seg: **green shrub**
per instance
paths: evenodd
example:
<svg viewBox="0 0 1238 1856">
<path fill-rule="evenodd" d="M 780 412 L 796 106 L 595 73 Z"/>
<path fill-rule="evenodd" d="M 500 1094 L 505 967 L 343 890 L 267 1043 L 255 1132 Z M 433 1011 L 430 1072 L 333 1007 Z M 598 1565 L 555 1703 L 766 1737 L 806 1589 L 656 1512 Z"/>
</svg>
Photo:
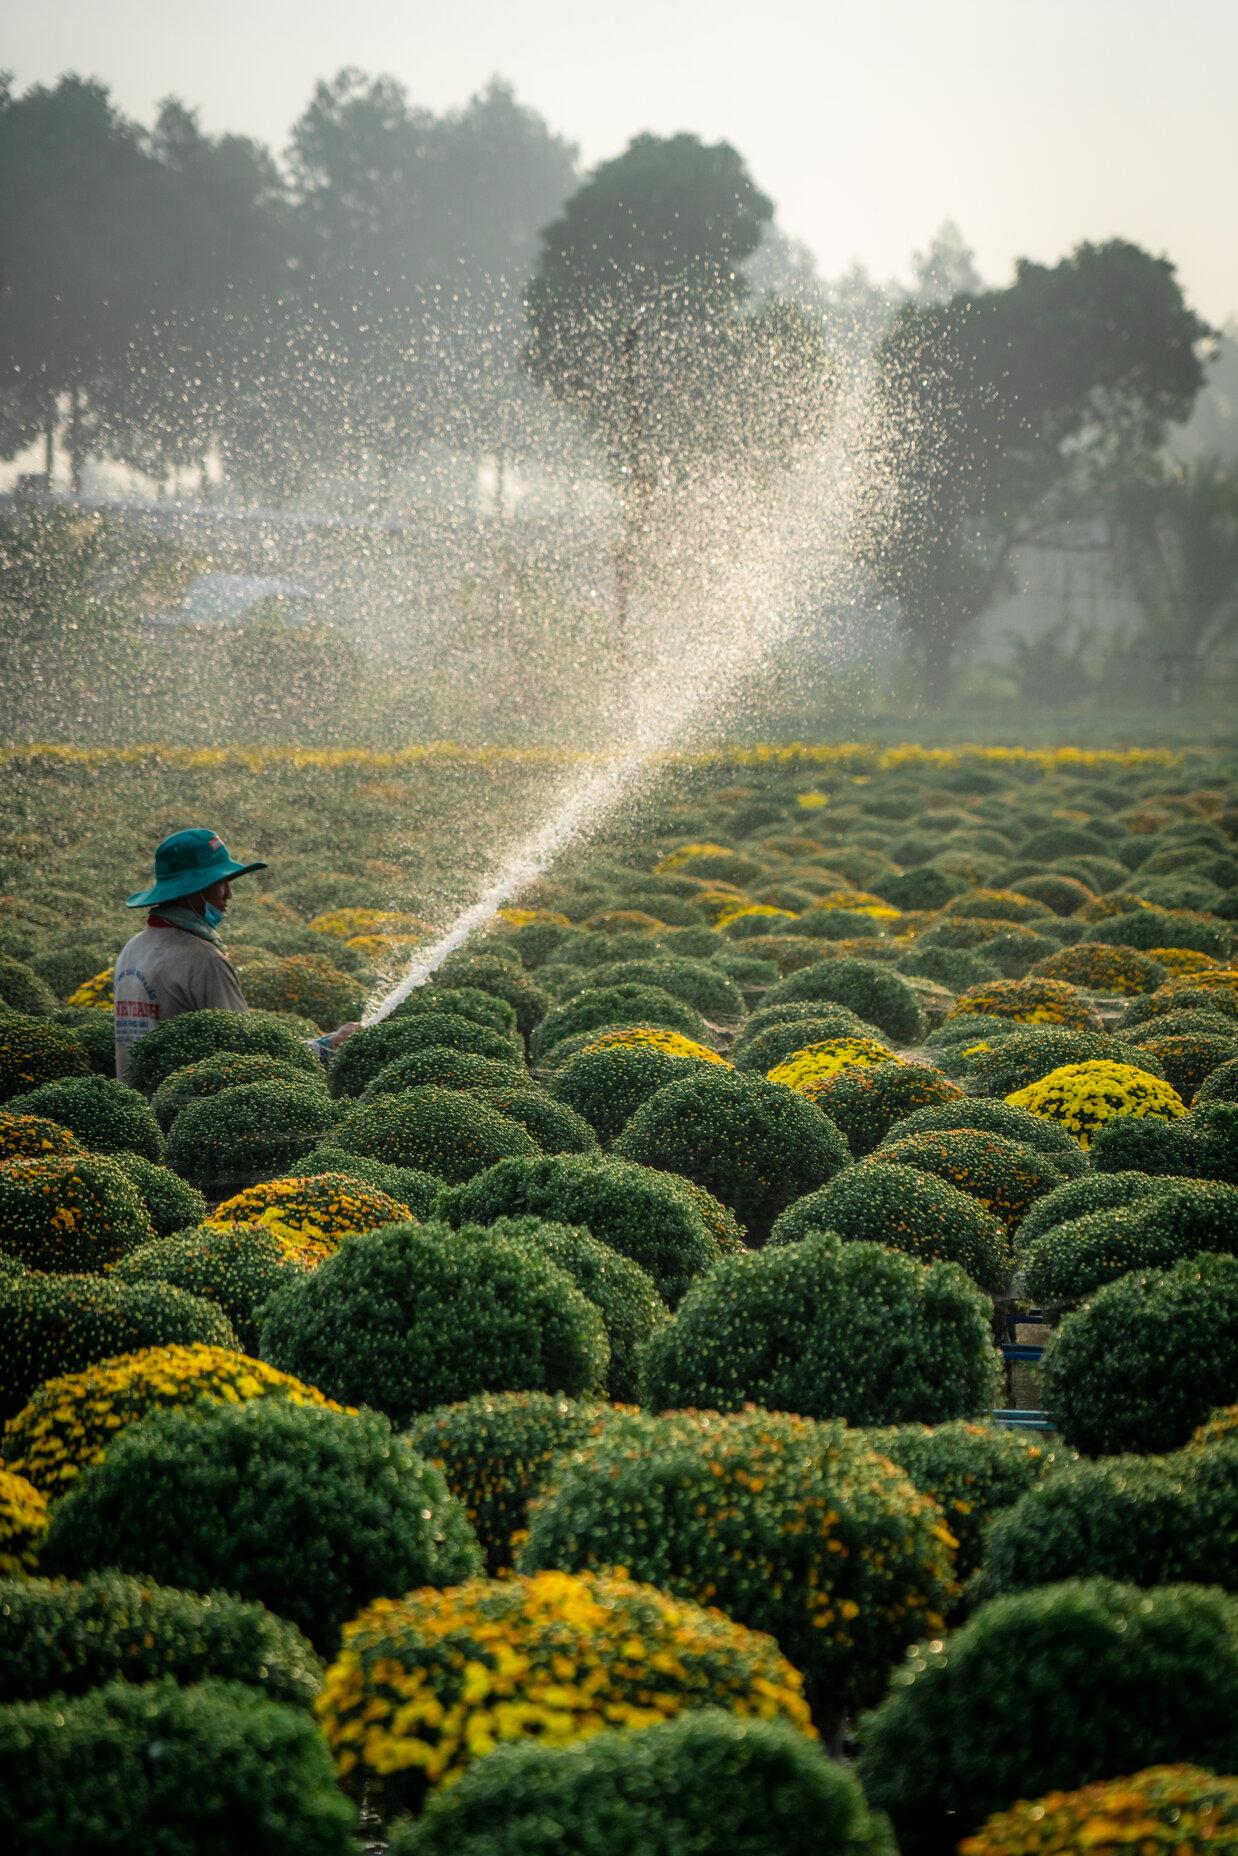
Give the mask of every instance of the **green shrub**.
<svg viewBox="0 0 1238 1856">
<path fill-rule="evenodd" d="M 764 1003 L 747 1018 L 731 1052 L 736 1060 L 757 1036 L 773 1026 L 793 1023 L 806 1018 L 829 1027 L 821 1035 L 825 1037 L 852 1035 L 881 1037 L 876 1027 L 867 1023 L 848 1007 L 826 999 L 809 999 L 770 1004 Z M 797 1041 L 779 1053 L 780 1057 L 803 1045 Z M 749 1068 L 760 1067 L 751 1063 L 740 1065 L 736 1067 Z"/>
<path fill-rule="evenodd" d="M 118 1677 L 132 1683 L 149 1683 L 168 1675 L 183 1685 L 214 1676 L 245 1684 L 276 1700 L 307 1706 L 320 1689 L 320 1670 L 310 1646 L 296 1627 L 259 1606 L 219 1591 L 205 1597 L 107 1572 L 88 1575 L 80 1584 L 16 1576 L 0 1580 L 0 1704 L 83 1692 Z"/>
<path fill-rule="evenodd" d="M 961 1420 L 937 1425 L 909 1424 L 865 1431 L 867 1445 L 905 1471 L 914 1486 L 937 1503 L 957 1544 L 955 1564 L 958 1579 L 966 1580 L 979 1566 L 993 1518 L 1016 1503 L 1055 1459 L 1043 1443 L 999 1426 Z"/>
<path fill-rule="evenodd" d="M 861 939 L 877 939 L 881 932 L 879 924 L 862 911 L 838 907 L 825 906 L 806 909 L 789 927 L 794 934 L 826 941 Z"/>
<path fill-rule="evenodd" d="M 603 1142 L 610 1142 L 619 1134 L 632 1114 L 665 1084 L 689 1074 L 699 1074 L 717 1066 L 703 1058 L 675 1054 L 648 1044 L 616 1044 L 593 1049 L 580 1050 L 554 1071 L 547 1084 L 550 1093 L 594 1129 Z"/>
<path fill-rule="evenodd" d="M 460 1052 L 523 1067 L 523 1052 L 515 1033 L 500 1031 L 453 1012 L 425 1012 L 409 1016 L 395 1015 L 355 1032 L 333 1057 L 327 1077 L 332 1095 L 339 1097 L 361 1096 L 369 1084 L 391 1065 L 419 1054 L 432 1053 L 441 1060 L 444 1052 Z"/>
<path fill-rule="evenodd" d="M 686 1003 L 708 1021 L 722 1025 L 738 1023 L 745 1013 L 741 989 L 706 961 L 672 956 L 657 957 L 607 963 L 593 971 L 592 986 L 603 988 L 626 984 L 650 985 L 659 988 Z"/>
<path fill-rule="evenodd" d="M 525 1128 L 474 1096 L 447 1088 L 426 1085 L 398 1095 L 382 1096 L 350 1107 L 332 1129 L 333 1141 L 345 1149 L 394 1165 L 433 1173 L 453 1185 L 468 1180 L 506 1158 L 535 1155 L 537 1146 Z"/>
<path fill-rule="evenodd" d="M 31 1017 L 49 1016 L 56 1008 L 58 1002 L 52 989 L 29 965 L 0 952 L 0 1003 L 12 1012 Z"/>
<path fill-rule="evenodd" d="M 928 945 L 903 954 L 897 963 L 899 971 L 909 976 L 924 976 L 958 993 L 1001 976 L 1003 970 L 994 962 L 963 950 Z"/>
<path fill-rule="evenodd" d="M 1188 1104 L 1192 1103 L 1200 1087 L 1214 1072 L 1238 1053 L 1238 1026 L 1233 1033 L 1217 1035 L 1194 1033 L 1175 1035 L 1146 1036 L 1140 1040 L 1140 1048 L 1159 1062 L 1165 1077 Z"/>
<path fill-rule="evenodd" d="M 270 1700 L 242 1684 L 209 1680 L 185 1688 L 169 1677 L 146 1686 L 114 1681 L 80 1696 L 9 1704 L 0 1714 L 0 1837 L 25 1856 L 64 1856 L 67 1851 L 90 1851 L 92 1856 L 127 1856 L 138 1848 L 159 1856 L 279 1856 L 294 1848 L 304 1856 L 352 1856 L 355 1812 L 335 1786 L 328 1750 L 305 1711 Z"/>
<path fill-rule="evenodd" d="M 1196 1092 L 1193 1107 L 1198 1108 L 1214 1102 L 1221 1103 L 1238 1102 L 1238 1055 L 1227 1059 L 1212 1070 Z"/>
<path fill-rule="evenodd" d="M 42 1158 L 81 1154 L 82 1146 L 67 1129 L 45 1118 L 18 1114 L 0 1108 L 0 1164 L 12 1158 Z"/>
<path fill-rule="evenodd" d="M 1014 1802 L 1160 1763 L 1191 1760 L 1218 1771 L 1231 1771 L 1238 1756 L 1238 1602 L 1217 1591 L 1192 1586 L 1144 1588 L 1097 1580 L 1065 1582 L 989 1602 L 947 1639 L 918 1644 L 895 1677 L 885 1702 L 862 1723 L 858 1773 L 870 1803 L 889 1814 L 902 1856 L 945 1856 L 993 1812 Z"/>
<path fill-rule="evenodd" d="M 1212 1037 L 1228 1037 L 1232 1040 L 1238 1039 L 1238 1023 L 1221 1011 L 1214 1009 L 1196 1009 L 1189 1011 L 1175 1011 L 1161 1014 L 1130 1030 L 1127 1040 L 1142 1049 L 1159 1039 L 1199 1033 Z"/>
<path fill-rule="evenodd" d="M 1184 1175 L 1238 1185 L 1238 1104 L 1213 1102 L 1194 1107 L 1186 1117 L 1170 1123 L 1151 1117 L 1119 1117 L 1106 1124 L 1094 1138 L 1089 1158 L 1096 1172 L 1142 1171 L 1152 1175 Z"/>
<path fill-rule="evenodd" d="M 842 1418 L 851 1424 L 938 1423 L 988 1410 L 997 1388 L 997 1356 L 990 1339 L 991 1303 L 955 1264 L 924 1265 L 879 1244 L 843 1241 L 833 1232 L 812 1232 L 793 1245 L 725 1259 L 688 1291 L 674 1319 L 654 1333 L 646 1348 L 641 1377 L 642 1402 L 650 1409 L 693 1408 L 735 1412 L 747 1403 L 816 1418 Z"/>
<path fill-rule="evenodd" d="M 443 1047 L 431 1046 L 403 1054 L 388 1064 L 367 1082 L 361 1094 L 360 1101 L 371 1101 L 382 1095 L 402 1094 L 421 1086 L 436 1086 L 454 1089 L 466 1089 L 489 1085 L 514 1087 L 531 1086 L 531 1079 L 523 1064 L 509 1059 L 499 1060 Z"/>
<path fill-rule="evenodd" d="M 901 1129 L 915 1112 L 932 1113 L 935 1105 L 952 1105 L 964 1092 L 936 1068 L 920 1063 L 884 1064 L 849 1067 L 826 1079 L 813 1092 L 813 1103 L 839 1128 L 857 1159 L 871 1153 L 894 1127 Z"/>
<path fill-rule="evenodd" d="M 1005 1097 L 1040 1080 L 1061 1066 L 1100 1060 L 1129 1065 L 1158 1077 L 1163 1074 L 1157 1060 L 1134 1046 L 1102 1032 L 1074 1031 L 1047 1026 L 1023 1026 L 974 1058 L 968 1072 L 968 1086 L 973 1094 Z"/>
<path fill-rule="evenodd" d="M 1119 1022 L 1119 1033 L 1140 1026 L 1146 1026 L 1152 1030 L 1156 1019 L 1182 1013 L 1199 1011 L 1218 1014 L 1232 1021 L 1238 1020 L 1238 995 L 1198 984 L 1192 985 L 1171 981 L 1168 985 L 1133 1001 L 1128 1005 Z M 1207 974 L 1194 976 L 1198 980 L 1206 980 Z"/>
<path fill-rule="evenodd" d="M 86 1055 L 89 1073 L 111 1078 L 115 1077 L 115 1056 L 114 1023 L 111 1013 L 95 1008 L 65 1008 L 54 1015 L 54 1024 L 68 1030 Z"/>
<path fill-rule="evenodd" d="M 613 1406 L 539 1392 L 487 1393 L 413 1417 L 407 1434 L 415 1452 L 441 1469 L 450 1490 L 461 1501 L 482 1545 L 487 1573 L 496 1574 L 511 1567 L 519 1535 L 522 1539 L 530 1504 L 542 1492 L 557 1455 L 583 1446 L 615 1414 Z"/>
<path fill-rule="evenodd" d="M 525 1237 L 505 1237 L 471 1227 L 455 1232 L 441 1225 L 396 1225 L 344 1241 L 335 1254 L 268 1302 L 262 1328 L 262 1358 L 347 1404 L 369 1404 L 403 1424 L 415 1413 L 488 1391 L 544 1390 L 574 1395 L 602 1390 L 610 1361 L 604 1320 L 567 1273 Z"/>
<path fill-rule="evenodd" d="M 156 1163 L 163 1158 L 163 1135 L 146 1099 L 139 1092 L 115 1080 L 95 1075 L 57 1079 L 9 1100 L 13 1113 L 39 1115 L 70 1129 L 84 1146 L 101 1153 L 131 1152 Z"/>
<path fill-rule="evenodd" d="M 223 1051 L 264 1054 L 315 1076 L 320 1073 L 320 1059 L 281 1015 L 270 1012 L 241 1012 L 217 1008 L 183 1013 L 159 1023 L 132 1046 L 127 1081 L 149 1097 L 176 1070 Z"/>
<path fill-rule="evenodd" d="M 1033 1242 L 1052 1230 L 1093 1213 L 1131 1204 L 1159 1191 L 1163 1182 L 1142 1172 L 1099 1174 L 1087 1173 L 1060 1186 L 1036 1201 L 1021 1224 L 1016 1236 L 1016 1252 L 1022 1255 Z"/>
<path fill-rule="evenodd" d="M 1142 950 L 1173 947 L 1191 949 L 1214 957 L 1225 958 L 1231 946 L 1232 930 L 1216 917 L 1186 912 L 1171 912 L 1156 908 L 1136 906 L 1126 913 L 1108 917 L 1090 926 L 1086 938 Z"/>
<path fill-rule="evenodd" d="M 448 957 L 438 969 L 430 985 L 437 988 L 478 990 L 495 996 L 514 1008 L 517 1028 L 526 1041 L 550 1009 L 550 999 L 517 965 L 495 954 L 473 954 L 466 949 Z"/>
<path fill-rule="evenodd" d="M 1060 1124 L 1003 1102 L 988 1098 L 961 1097 L 919 1109 L 901 1119 L 886 1138 L 896 1139 L 915 1134 L 968 1129 L 997 1135 L 1001 1138 L 1035 1149 L 1072 1174 L 1084 1174 L 1087 1162 L 1070 1133 Z M 1036 1210 L 1034 1205 L 1024 1221 Z"/>
<path fill-rule="evenodd" d="M 668 1304 L 673 1309 L 692 1280 L 720 1260 L 719 1223 L 709 1221 L 710 1203 L 702 1203 L 688 1182 L 615 1158 L 567 1155 L 503 1161 L 462 1186 L 442 1194 L 436 1213 L 452 1225 L 492 1223 L 500 1217 L 530 1214 L 548 1220 L 587 1228 L 594 1236 L 640 1265 Z"/>
<path fill-rule="evenodd" d="M 194 1101 L 181 1110 L 168 1135 L 168 1160 L 175 1170 L 214 1199 L 224 1198 L 260 1180 L 293 1172 L 299 1158 L 314 1147 L 337 1119 L 337 1107 L 321 1089 L 280 1079 L 240 1085 Z"/>
<path fill-rule="evenodd" d="M 508 1856 L 545 1856 L 548 1825 L 569 1826 L 573 1850 L 659 1852 L 659 1856 L 779 1856 L 792 1848 L 801 1856 L 894 1856 L 885 1826 L 869 1815 L 857 1783 L 799 1731 L 779 1721 L 752 1721 L 720 1709 L 696 1709 L 636 1733 L 614 1727 L 558 1750 L 525 1738 L 476 1763 L 456 1785 L 436 1791 L 419 1820 L 406 1819 L 393 1833 L 390 1856 L 477 1856 L 500 1849 Z"/>
<path fill-rule="evenodd" d="M 847 1008 L 831 1008 L 827 1006 L 807 1016 L 794 1016 L 794 1007 L 770 1008 L 792 1014 L 751 1032 L 748 1026 L 730 1054 L 738 1072 L 765 1075 L 794 1052 L 839 1036 L 868 1036 L 881 1043 L 887 1042 L 873 1027 L 867 1027 Z"/>
<path fill-rule="evenodd" d="M 1072 917 L 1089 902 L 1095 900 L 1095 890 L 1078 879 L 1052 870 L 1025 877 L 1020 882 L 1022 893 L 1044 904 L 1058 917 Z"/>
<path fill-rule="evenodd" d="M 260 1337 L 260 1312 L 269 1295 L 304 1274 L 303 1267 L 289 1259 L 286 1246 L 267 1228 L 255 1225 L 221 1229 L 205 1226 L 142 1245 L 122 1259 L 112 1272 L 112 1280 L 131 1283 L 166 1283 L 216 1304 L 230 1321 L 246 1354 L 257 1355 Z"/>
<path fill-rule="evenodd" d="M 32 1270 L 0 1274 L 0 1420 L 12 1419 L 43 1381 L 127 1352 L 175 1343 L 199 1342 L 235 1348 L 238 1337 L 217 1305 L 163 1284 L 128 1284 L 98 1275 L 43 1274 Z"/>
<path fill-rule="evenodd" d="M 731 1206 L 756 1240 L 763 1240 L 776 1216 L 796 1198 L 831 1179 L 851 1158 L 845 1141 L 831 1121 L 806 1097 L 780 1083 L 740 1075 L 718 1067 L 666 1085 L 636 1111 L 613 1146 L 615 1156 L 692 1179 Z"/>
<path fill-rule="evenodd" d="M 322 1142 L 298 1162 L 298 1173 L 304 1177 L 333 1173 L 349 1175 L 374 1187 L 407 1206 L 418 1221 L 428 1218 L 445 1183 L 438 1175 L 420 1169 L 389 1164 Z"/>
<path fill-rule="evenodd" d="M 369 1599 L 423 1585 L 447 1585 L 476 1571 L 481 1556 L 466 1517 L 437 1472 L 424 1463 L 376 1411 L 348 1412 L 260 1397 L 237 1405 L 209 1402 L 158 1411 L 126 1430 L 56 1504 L 41 1557 L 41 1570 L 77 1578 L 106 1562 L 119 1570 L 199 1592 L 222 1588 L 259 1602 L 296 1624 L 323 1654 L 335 1650 L 342 1625 Z"/>
<path fill-rule="evenodd" d="M 934 1175 L 883 1163 L 880 1156 L 844 1170 L 826 1186 L 797 1200 L 776 1221 L 770 1236 L 771 1248 L 798 1243 L 813 1231 L 834 1230 L 847 1241 L 873 1242 L 904 1253 L 923 1263 L 957 1262 L 980 1288 L 992 1296 L 1005 1293 L 1010 1273 L 1010 1251 L 1005 1226 L 973 1197 Z"/>
<path fill-rule="evenodd" d="M 234 1087 L 258 1082 L 277 1081 L 325 1090 L 326 1081 L 321 1064 L 316 1064 L 316 1072 L 261 1053 L 241 1053 L 225 1051 L 174 1070 L 157 1088 L 150 1100 L 150 1107 L 160 1127 L 166 1134 L 183 1108 L 200 1099 Z"/>
<path fill-rule="evenodd" d="M 840 955 L 794 972 L 770 991 L 769 1004 L 811 1000 L 829 1000 L 846 1005 L 898 1044 L 915 1045 L 923 1038 L 927 1026 L 914 990 L 902 976 L 870 962 Z"/>
<path fill-rule="evenodd" d="M 1062 1183 L 1067 1169 L 1055 1158 L 1028 1145 L 979 1130 L 964 1128 L 895 1136 L 881 1146 L 882 1163 L 908 1167 L 932 1173 L 973 1196 L 1013 1232 L 1036 1199 Z"/>
<path fill-rule="evenodd" d="M 1017 1283 L 1018 1294 L 1041 1308 L 1054 1311 L 1076 1306 L 1097 1290 L 1134 1269 L 1168 1270 L 1181 1260 L 1205 1252 L 1220 1253 L 1238 1250 L 1238 1189 L 1214 1182 L 1188 1181 L 1125 1205 L 1098 1211 L 1052 1229 L 1022 1251 Z"/>
<path fill-rule="evenodd" d="M 511 1003 L 491 992 L 470 986 L 449 987 L 439 983 L 417 989 L 393 1011 L 391 1017 L 405 1019 L 427 1013 L 449 1012 L 507 1035 L 519 1037 L 516 1010 Z"/>
<path fill-rule="evenodd" d="M 156 1237 L 162 1237 L 198 1224 L 206 1216 L 206 1202 L 203 1194 L 167 1166 L 157 1165 L 131 1152 L 121 1152 L 111 1157 L 136 1188 L 144 1204 Z"/>
<path fill-rule="evenodd" d="M 992 1527 L 971 1595 L 976 1602 L 1074 1577 L 1115 1579 L 1141 1586 L 1229 1583 L 1232 1589 L 1232 1546 L 1238 1527 L 1238 1449 L 1215 1445 L 1168 1456 L 1117 1456 L 1065 1465 L 1028 1492 Z"/>
<path fill-rule="evenodd" d="M 106 1268 L 131 1249 L 155 1235 L 139 1191 L 113 1157 L 85 1153 L 34 1158 L 18 1156 L 0 1164 L 0 1249 L 36 1270 L 72 1272 Z"/>
<path fill-rule="evenodd" d="M 0 1102 L 5 1102 L 47 1082 L 66 1077 L 79 1077 L 88 1074 L 90 1067 L 84 1046 L 70 1031 L 41 1018 L 21 1016 L 13 1012 L 0 1011 Z"/>
<path fill-rule="evenodd" d="M 330 1030 L 347 1021 L 358 1018 L 365 1007 L 366 989 L 352 974 L 343 971 L 324 954 L 296 953 L 281 954 L 271 953 L 259 959 L 238 961 L 239 976 L 246 999 L 252 1009 L 288 1012 L 308 1019 L 322 1030 Z"/>
<path fill-rule="evenodd" d="M 523 1126 L 539 1149 L 548 1153 L 596 1153 L 598 1149 L 597 1135 L 586 1119 L 542 1087 L 532 1084 L 526 1074 L 519 1084 L 469 1085 L 467 1092 L 505 1116 Z"/>
<path fill-rule="evenodd" d="M 869 1452 L 859 1434 L 783 1414 L 752 1410 L 724 1416 L 695 1412 L 617 1417 L 586 1444 L 559 1459 L 549 1486 L 530 1512 L 529 1537 L 518 1562 L 525 1572 L 551 1567 L 574 1571 L 622 1564 L 628 1574 L 680 1597 L 709 1601 L 739 1623 L 770 1633 L 805 1679 L 808 1699 L 821 1725 L 834 1721 L 848 1704 L 880 1692 L 889 1663 L 919 1631 L 938 1629 L 952 1591 L 950 1561 L 938 1511 L 889 1462 Z"/>
<path fill-rule="evenodd" d="M 968 887 L 964 880 L 926 861 L 884 881 L 883 898 L 892 906 L 904 910 L 937 910 Z"/>
<path fill-rule="evenodd" d="M 624 984 L 601 987 L 589 987 L 553 1009 L 537 1028 L 529 1043 L 532 1061 L 541 1061 L 562 1038 L 616 1023 L 646 1023 L 678 1031 L 699 1042 L 705 1035 L 705 1021 L 696 1009 L 657 986 L 645 984 Z"/>
<path fill-rule="evenodd" d="M 1181 1446 L 1212 1409 L 1230 1400 L 1238 1377 L 1238 1256 L 1205 1254 L 1185 1258 L 1168 1271 L 1137 1270 L 1102 1287 L 1083 1307 L 1067 1315 L 1049 1340 L 1040 1366 L 1044 1401 L 1064 1439 L 1087 1454 L 1160 1453 Z"/>
</svg>

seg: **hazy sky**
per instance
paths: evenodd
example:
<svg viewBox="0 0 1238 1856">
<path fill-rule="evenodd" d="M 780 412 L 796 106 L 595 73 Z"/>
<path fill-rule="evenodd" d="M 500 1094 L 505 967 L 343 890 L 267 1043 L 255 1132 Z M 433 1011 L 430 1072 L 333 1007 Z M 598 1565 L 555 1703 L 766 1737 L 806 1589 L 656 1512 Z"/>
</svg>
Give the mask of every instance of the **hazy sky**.
<svg viewBox="0 0 1238 1856">
<path fill-rule="evenodd" d="M 245 131 L 281 148 L 316 79 L 349 64 L 398 76 L 414 100 L 441 112 L 500 74 L 592 163 L 618 152 L 635 132 L 687 130 L 735 143 L 777 206 L 783 227 L 809 245 L 827 276 L 859 257 L 878 278 L 906 271 L 908 257 L 947 216 L 958 221 L 989 281 L 1004 282 L 1018 253 L 1051 261 L 1082 239 L 1122 235 L 1175 260 L 1192 305 L 1215 322 L 1238 313 L 1238 0 L 879 0 L 490 0 L 8 0 L 0 30 L 0 60 L 21 87 L 73 70 L 105 80 L 124 111 L 148 121 L 159 98 L 173 92 L 199 107 L 207 131 Z"/>
</svg>

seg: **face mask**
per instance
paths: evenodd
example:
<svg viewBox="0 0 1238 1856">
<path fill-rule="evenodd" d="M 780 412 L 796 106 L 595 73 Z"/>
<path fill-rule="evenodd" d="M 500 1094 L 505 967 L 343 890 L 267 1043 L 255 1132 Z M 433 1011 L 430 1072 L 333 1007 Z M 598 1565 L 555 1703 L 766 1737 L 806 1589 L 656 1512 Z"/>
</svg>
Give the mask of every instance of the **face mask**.
<svg viewBox="0 0 1238 1856">
<path fill-rule="evenodd" d="M 208 903 L 204 903 L 204 917 L 211 930 L 217 928 L 224 918 L 224 911 Z"/>
</svg>

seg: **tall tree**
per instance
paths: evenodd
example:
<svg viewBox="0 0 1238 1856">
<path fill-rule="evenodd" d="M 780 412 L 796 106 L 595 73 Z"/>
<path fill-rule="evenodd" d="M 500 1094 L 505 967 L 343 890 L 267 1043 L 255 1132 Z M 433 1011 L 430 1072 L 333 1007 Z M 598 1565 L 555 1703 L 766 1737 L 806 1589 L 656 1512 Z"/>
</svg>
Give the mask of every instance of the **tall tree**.
<svg viewBox="0 0 1238 1856">
<path fill-rule="evenodd" d="M 1214 459 L 1167 468 L 1158 476 L 1123 485 L 1118 495 L 1116 528 L 1118 559 L 1126 582 L 1145 615 L 1148 627 L 1147 652 L 1159 665 L 1158 684 L 1180 699 L 1193 692 L 1217 650 L 1238 636 L 1238 470 L 1232 465 Z"/>
</svg>

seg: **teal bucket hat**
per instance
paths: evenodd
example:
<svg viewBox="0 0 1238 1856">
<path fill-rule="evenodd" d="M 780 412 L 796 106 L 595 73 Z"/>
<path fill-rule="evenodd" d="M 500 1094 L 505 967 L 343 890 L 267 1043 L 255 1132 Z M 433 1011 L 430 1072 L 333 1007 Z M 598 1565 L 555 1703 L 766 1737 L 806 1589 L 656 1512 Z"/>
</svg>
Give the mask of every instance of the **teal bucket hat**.
<svg viewBox="0 0 1238 1856">
<path fill-rule="evenodd" d="M 171 834 L 157 846 L 154 856 L 155 881 L 151 888 L 129 895 L 125 905 L 132 908 L 149 907 L 193 894 L 218 882 L 269 867 L 263 862 L 238 863 L 232 859 L 220 837 L 208 828 L 189 828 Z"/>
</svg>

